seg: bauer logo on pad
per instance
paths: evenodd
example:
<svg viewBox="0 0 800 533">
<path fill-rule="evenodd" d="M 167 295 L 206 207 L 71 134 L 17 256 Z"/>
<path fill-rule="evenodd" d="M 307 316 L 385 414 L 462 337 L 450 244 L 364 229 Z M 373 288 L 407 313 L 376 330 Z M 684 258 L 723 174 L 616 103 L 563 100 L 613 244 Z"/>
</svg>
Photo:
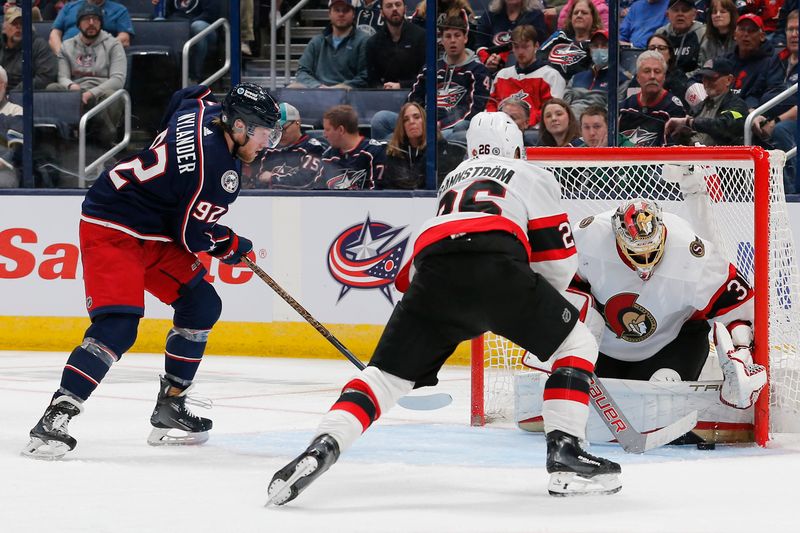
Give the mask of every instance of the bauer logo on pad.
<svg viewBox="0 0 800 533">
<path fill-rule="evenodd" d="M 394 304 L 391 291 L 391 286 L 399 271 L 409 238 L 407 234 L 403 237 L 400 235 L 407 226 L 394 227 L 383 222 L 371 221 L 369 213 L 364 221 L 349 227 L 339 233 L 330 246 L 327 255 L 329 271 L 334 279 L 342 286 L 337 303 L 352 289 L 370 290 L 375 289 L 380 290 L 392 305 Z"/>
</svg>

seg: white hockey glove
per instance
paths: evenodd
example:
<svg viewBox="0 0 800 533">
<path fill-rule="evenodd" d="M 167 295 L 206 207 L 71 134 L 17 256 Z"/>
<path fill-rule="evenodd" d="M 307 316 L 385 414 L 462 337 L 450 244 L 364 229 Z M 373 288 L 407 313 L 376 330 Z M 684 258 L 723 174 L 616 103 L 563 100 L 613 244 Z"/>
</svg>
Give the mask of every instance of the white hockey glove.
<svg viewBox="0 0 800 533">
<path fill-rule="evenodd" d="M 720 395 L 720 401 L 725 404 L 738 409 L 745 409 L 753 405 L 767 381 L 766 367 L 752 363 L 750 344 L 752 338 L 752 331 L 749 326 L 742 324 L 735 326 L 731 333 L 722 323 L 714 322 L 714 335 L 717 353 L 724 379 Z"/>
</svg>

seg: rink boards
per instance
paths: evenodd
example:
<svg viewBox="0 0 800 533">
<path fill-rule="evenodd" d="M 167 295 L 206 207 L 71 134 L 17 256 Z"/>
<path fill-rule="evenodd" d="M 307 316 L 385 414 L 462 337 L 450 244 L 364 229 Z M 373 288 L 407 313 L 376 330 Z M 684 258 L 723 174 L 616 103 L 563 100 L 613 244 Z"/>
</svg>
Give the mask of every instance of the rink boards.
<svg viewBox="0 0 800 533">
<path fill-rule="evenodd" d="M 253 240 L 257 263 L 362 359 L 368 358 L 393 307 L 401 296 L 392 283 L 401 263 L 410 256 L 415 230 L 435 212 L 435 199 L 429 192 L 423 196 L 402 193 L 393 195 L 241 196 L 220 222 Z M 67 350 L 76 344 L 87 325 L 78 242 L 78 218 L 83 195 L 0 195 L 0 349 Z M 245 266 L 227 266 L 203 254 L 201 258 L 209 272 L 208 277 L 223 299 L 223 314 L 210 339 L 209 353 L 314 357 L 336 357 L 337 352 Z M 160 352 L 170 323 L 172 309 L 147 294 L 146 313 L 134 351 Z M 788 204 L 794 235 L 800 235 L 800 205 Z M 464 345 L 452 362 L 468 363 L 468 350 Z"/>
</svg>

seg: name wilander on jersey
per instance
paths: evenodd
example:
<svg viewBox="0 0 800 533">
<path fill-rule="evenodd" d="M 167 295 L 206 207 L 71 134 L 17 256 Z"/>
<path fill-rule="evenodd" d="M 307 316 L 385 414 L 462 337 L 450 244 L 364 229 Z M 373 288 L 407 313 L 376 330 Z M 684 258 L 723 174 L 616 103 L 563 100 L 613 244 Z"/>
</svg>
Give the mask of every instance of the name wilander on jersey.
<svg viewBox="0 0 800 533">
<path fill-rule="evenodd" d="M 397 288 L 404 291 L 414 271 L 413 258 L 426 247 L 443 239 L 478 232 L 504 231 L 513 234 L 526 249 L 532 269 L 543 276 L 558 290 L 564 290 L 574 275 L 577 267 L 577 258 L 567 215 L 560 206 L 560 187 L 552 174 L 523 160 L 488 156 L 464 161 L 445 178 L 438 192 L 438 215 L 424 223 L 415 240 L 412 257 L 397 276 Z"/>
</svg>

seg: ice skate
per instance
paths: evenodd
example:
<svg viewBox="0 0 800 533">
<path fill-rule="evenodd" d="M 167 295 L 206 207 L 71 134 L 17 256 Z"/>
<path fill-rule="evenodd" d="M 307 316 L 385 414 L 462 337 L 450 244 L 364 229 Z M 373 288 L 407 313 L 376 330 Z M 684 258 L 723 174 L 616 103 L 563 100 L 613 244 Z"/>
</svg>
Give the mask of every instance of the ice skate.
<svg viewBox="0 0 800 533">
<path fill-rule="evenodd" d="M 36 425 L 30 432 L 30 441 L 21 453 L 26 456 L 39 459 L 59 459 L 76 447 L 77 442 L 75 438 L 69 435 L 68 430 L 69 421 L 83 411 L 82 404 L 77 400 L 69 396 L 63 395 L 54 399 Z"/>
<path fill-rule="evenodd" d="M 187 396 L 193 385 L 182 389 L 168 380 L 165 376 L 161 376 L 157 403 L 150 420 L 153 429 L 148 438 L 148 443 L 155 446 L 160 445 L 191 445 L 202 444 L 208 440 L 208 432 L 212 427 L 212 421 L 194 414 L 185 407 L 187 403 L 205 408 L 210 408 L 212 402 L 191 398 Z M 174 391 L 180 391 L 176 395 Z"/>
<path fill-rule="evenodd" d="M 294 499 L 309 485 L 336 462 L 340 454 L 338 442 L 328 434 L 324 434 L 317 437 L 303 453 L 275 474 L 268 487 L 268 500 L 266 505 L 282 505 Z"/>
<path fill-rule="evenodd" d="M 547 470 L 551 475 L 548 487 L 549 494 L 553 496 L 564 496 L 598 494 L 612 494 L 621 490 L 620 465 L 609 460 L 591 455 L 582 449 L 578 438 L 561 431 L 556 430 L 547 434 Z"/>
</svg>

